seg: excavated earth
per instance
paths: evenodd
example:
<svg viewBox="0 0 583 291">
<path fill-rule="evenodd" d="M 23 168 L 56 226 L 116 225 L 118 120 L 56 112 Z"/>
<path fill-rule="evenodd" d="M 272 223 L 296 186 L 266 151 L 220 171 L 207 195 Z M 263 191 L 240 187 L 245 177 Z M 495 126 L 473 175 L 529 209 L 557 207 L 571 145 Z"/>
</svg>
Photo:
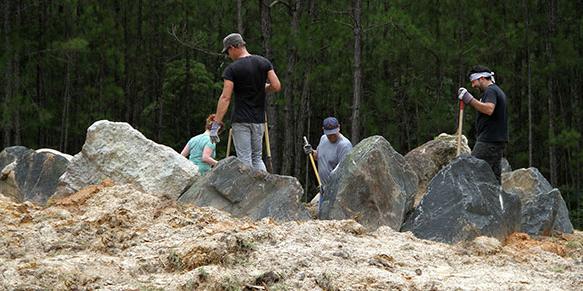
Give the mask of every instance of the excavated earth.
<svg viewBox="0 0 583 291">
<path fill-rule="evenodd" d="M 255 222 L 236 218 L 215 209 L 178 205 L 170 198 L 160 198 L 139 191 L 129 185 L 113 185 L 108 181 L 100 185 L 88 187 L 68 197 L 49 201 L 49 206 L 43 208 L 30 203 L 15 204 L 0 194 L 0 290 L 36 290 L 40 289 L 63 290 L 77 289 L 136 290 L 509 290 L 583 290 L 583 232 L 577 231 L 572 235 L 537 238 L 518 233 L 511 236 L 503 243 L 491 238 L 481 237 L 463 244 L 449 245 L 415 238 L 411 233 L 399 233 L 384 226 L 370 233 L 353 220 L 293 222 L 279 224 L 268 219 Z"/>
</svg>

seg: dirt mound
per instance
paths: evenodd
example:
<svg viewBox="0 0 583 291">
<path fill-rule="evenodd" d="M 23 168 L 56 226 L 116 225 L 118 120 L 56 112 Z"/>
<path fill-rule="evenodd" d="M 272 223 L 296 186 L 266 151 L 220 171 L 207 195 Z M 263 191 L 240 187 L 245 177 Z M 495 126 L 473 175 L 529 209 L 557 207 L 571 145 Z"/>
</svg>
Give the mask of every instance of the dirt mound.
<svg viewBox="0 0 583 291">
<path fill-rule="evenodd" d="M 492 238 L 480 237 L 470 242 L 450 245 L 417 239 L 410 233 L 396 232 L 385 226 L 371 233 L 353 220 L 278 223 L 269 219 L 258 221 L 238 219 L 215 209 L 178 205 L 170 198 L 141 192 L 130 186 L 105 183 L 86 188 L 71 196 L 51 201 L 50 207 L 42 208 L 30 203 L 17 204 L 0 198 L 0 289 L 31 289 L 184 290 L 440 290 L 462 289 L 479 290 L 511 289 L 532 290 L 581 290 L 583 286 L 583 234 L 577 231 L 574 235 L 557 237 L 530 237 L 524 234 L 512 234 L 504 244 Z"/>
<path fill-rule="evenodd" d="M 562 257 L 567 256 L 567 250 L 563 243 L 559 240 L 568 241 L 562 237 L 558 238 L 541 236 L 540 238 L 535 240 L 525 233 L 514 233 L 508 237 L 506 242 L 509 248 L 513 248 L 519 251 L 528 251 L 537 248 L 539 248 L 548 252 L 554 253 Z"/>
</svg>

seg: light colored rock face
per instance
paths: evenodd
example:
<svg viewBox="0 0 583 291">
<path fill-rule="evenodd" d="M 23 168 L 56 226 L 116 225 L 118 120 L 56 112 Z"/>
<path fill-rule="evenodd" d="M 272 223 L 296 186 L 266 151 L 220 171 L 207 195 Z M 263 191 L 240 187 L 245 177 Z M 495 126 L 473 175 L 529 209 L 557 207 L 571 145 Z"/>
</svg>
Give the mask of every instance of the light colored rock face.
<svg viewBox="0 0 583 291">
<path fill-rule="evenodd" d="M 502 174 L 502 186 L 505 191 L 515 193 L 524 201 L 542 193 L 546 193 L 552 190 L 552 186 L 536 168 L 522 168 L 514 171 Z"/>
<path fill-rule="evenodd" d="M 371 230 L 384 225 L 396 230 L 400 229 L 406 213 L 412 209 L 414 192 L 418 183 L 416 175 L 401 155 L 393 149 L 389 142 L 380 136 L 373 136 L 365 139 L 355 146 L 331 175 L 328 184 L 323 187 L 324 194 L 320 214 L 321 219 L 354 219 Z"/>
<path fill-rule="evenodd" d="M 270 290 L 580 290 L 583 283 L 583 266 L 580 262 L 583 251 L 583 234 L 579 232 L 559 239 L 544 238 L 533 240 L 524 235 L 514 237 L 503 246 L 493 239 L 481 238 L 459 245 L 450 245 L 417 239 L 409 233 L 398 233 L 384 226 L 371 233 L 352 220 L 276 223 L 268 218 L 254 222 L 232 218 L 226 213 L 211 208 L 177 205 L 172 200 L 141 192 L 129 185 L 91 186 L 61 200 L 55 200 L 48 208 L 41 208 L 31 203 L 14 203 L 0 198 L 0 239 L 0 290 L 240 290 L 248 286 L 262 286 L 259 278 L 269 277 L 261 275 L 272 271 L 277 282 L 265 283 Z"/>
<path fill-rule="evenodd" d="M 558 189 L 554 189 L 552 186 L 536 168 L 532 167 L 531 168 L 521 169 L 502 174 L 502 186 L 505 191 L 516 194 L 520 197 L 522 203 L 521 220 L 521 231 L 525 232 L 532 235 L 549 235 L 553 232 L 566 233 L 573 233 L 573 227 L 569 217 L 568 209 Z"/>
<path fill-rule="evenodd" d="M 198 174 L 198 170 L 196 166 L 169 147 L 158 144 L 150 140 L 126 123 L 102 120 L 96 122 L 88 128 L 86 140 L 81 152 L 75 155 L 65 173 L 61 178 L 57 192 L 59 196 L 72 193 L 89 185 L 98 184 L 108 178 L 119 184 L 131 183 L 141 190 L 159 195 L 167 195 L 176 198 L 193 182 Z"/>
<path fill-rule="evenodd" d="M 434 139 L 412 150 L 405 155 L 405 159 L 418 176 L 419 183 L 415 195 L 414 206 L 417 206 L 427 191 L 427 186 L 433 177 L 446 165 L 452 160 L 456 158 L 457 150 L 457 136 L 443 133 Z M 467 138 L 462 135 L 460 155 L 469 155 L 471 151 L 467 144 Z"/>
</svg>

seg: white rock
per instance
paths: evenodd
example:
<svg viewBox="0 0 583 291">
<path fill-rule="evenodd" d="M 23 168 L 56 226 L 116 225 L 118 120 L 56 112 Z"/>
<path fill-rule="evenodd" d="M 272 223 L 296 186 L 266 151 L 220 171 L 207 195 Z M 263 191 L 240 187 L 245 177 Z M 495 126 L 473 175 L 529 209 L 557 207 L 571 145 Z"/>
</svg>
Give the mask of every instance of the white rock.
<svg viewBox="0 0 583 291">
<path fill-rule="evenodd" d="M 57 191 L 58 195 L 65 195 L 79 190 L 89 185 L 96 184 L 107 178 L 111 179 L 117 184 L 132 184 L 142 191 L 155 194 L 160 196 L 165 194 L 175 198 L 179 196 L 195 179 L 198 175 L 198 168 L 191 162 L 169 147 L 155 143 L 126 123 L 103 120 L 96 122 L 88 128 L 86 140 L 81 152 L 74 156 L 67 170 L 60 179 Z"/>
</svg>

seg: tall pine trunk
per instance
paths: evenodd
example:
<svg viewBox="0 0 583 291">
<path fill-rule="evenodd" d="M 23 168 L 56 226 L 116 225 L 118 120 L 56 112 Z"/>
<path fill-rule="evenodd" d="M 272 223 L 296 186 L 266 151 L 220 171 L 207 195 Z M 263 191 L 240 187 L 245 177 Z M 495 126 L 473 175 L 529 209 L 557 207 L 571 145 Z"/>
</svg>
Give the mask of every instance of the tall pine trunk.
<svg viewBox="0 0 583 291">
<path fill-rule="evenodd" d="M 354 145 L 360 141 L 360 105 L 362 97 L 362 26 L 361 22 L 362 10 L 362 0 L 353 0 L 353 15 L 354 24 L 353 28 L 354 44 L 353 82 L 353 91 L 352 114 L 352 123 L 351 140 Z"/>
<path fill-rule="evenodd" d="M 243 10 L 242 0 L 238 0 L 236 1 L 237 7 L 237 31 L 244 36 L 243 18 L 243 14 L 242 10 Z"/>
<path fill-rule="evenodd" d="M 36 58 L 35 91 L 35 100 L 36 104 L 38 104 L 40 108 L 46 108 L 46 103 L 44 81 L 44 70 L 41 60 L 43 59 L 40 57 Z M 45 17 L 46 13 L 46 2 L 40 0 L 36 2 L 37 8 L 37 16 L 36 27 L 37 31 L 36 38 L 36 50 L 39 51 L 43 49 L 44 47 L 45 25 L 46 21 Z M 48 136 L 46 133 L 47 126 L 43 125 L 38 127 L 36 135 L 36 144 L 39 145 L 47 144 L 47 140 Z"/>
<path fill-rule="evenodd" d="M 309 111 L 308 113 L 310 95 L 309 84 L 309 79 L 310 71 L 309 69 L 305 71 L 304 76 L 302 87 L 300 105 L 298 108 L 296 116 L 296 130 L 297 134 L 294 140 L 294 159 L 295 157 L 293 176 L 299 178 L 301 175 L 301 169 L 303 165 L 303 161 L 305 157 L 303 153 L 303 136 L 307 134 L 305 134 L 305 124 L 309 117 Z"/>
<path fill-rule="evenodd" d="M 5 51 L 8 56 L 7 64 L 5 68 L 5 75 L 4 94 L 2 102 L 2 120 L 3 142 L 4 147 L 11 145 L 11 111 L 10 104 L 13 93 L 12 89 L 13 66 L 11 58 L 12 51 L 11 32 L 12 34 L 11 25 L 11 1 L 4 1 L 3 12 L 4 10 L 4 24 L 3 22 L 5 39 L 4 47 Z"/>
<path fill-rule="evenodd" d="M 279 173 L 281 168 L 280 157 L 280 143 L 277 137 L 280 136 L 279 131 L 277 106 L 274 100 L 276 94 L 267 94 L 266 99 L 269 132 L 270 136 L 269 136 L 272 158 L 273 173 Z M 271 27 L 270 4 L 270 0 L 259 0 L 262 45 L 264 52 L 264 56 L 271 61 Z M 262 151 L 266 153 L 266 150 Z"/>
<path fill-rule="evenodd" d="M 284 115 L 284 127 L 287 131 L 284 137 L 284 143 L 283 152 L 287 154 L 282 155 L 283 161 L 281 173 L 285 175 L 293 175 L 294 160 L 295 150 L 294 143 L 296 140 L 297 134 L 294 129 L 296 120 L 294 114 L 294 91 L 296 86 L 295 77 L 295 68 L 298 61 L 298 54 L 296 45 L 299 27 L 299 20 L 301 12 L 301 0 L 294 0 L 291 9 L 291 36 L 290 34 L 291 42 L 288 46 L 288 57 L 286 75 L 285 73 L 286 86 L 284 86 L 284 98 L 285 102 Z"/>
<path fill-rule="evenodd" d="M 534 163 L 533 158 L 533 116 L 531 82 L 531 62 L 530 55 L 529 32 L 530 13 L 529 9 L 528 0 L 524 0 L 525 12 L 525 39 L 527 70 L 527 88 L 528 110 L 528 155 L 529 167 L 533 167 Z"/>
<path fill-rule="evenodd" d="M 295 159 L 294 176 L 299 179 L 302 175 L 302 171 L 305 171 L 305 195 L 304 200 L 307 200 L 308 188 L 308 168 L 305 166 L 309 166 L 307 157 L 303 153 L 303 136 L 310 137 L 310 122 L 311 118 L 310 103 L 311 92 L 310 89 L 310 81 L 313 64 L 317 61 L 311 57 L 310 58 L 306 58 L 304 62 L 306 65 L 303 76 L 300 104 L 296 115 L 297 125 L 296 129 L 297 135 L 294 141 L 295 149 Z M 308 15 L 310 24 L 314 24 L 316 20 L 315 4 L 315 0 L 304 1 L 305 7 L 301 7 Z M 315 41 L 313 37 L 309 37 L 308 40 L 311 43 Z"/>
<path fill-rule="evenodd" d="M 549 122 L 548 127 L 549 155 L 549 159 L 550 181 L 553 186 L 558 186 L 556 147 L 553 142 L 555 135 L 555 117 L 556 113 L 555 106 L 555 87 L 554 72 L 551 71 L 548 76 L 547 83 L 548 96 L 547 97 Z M 547 64 L 550 65 L 554 64 L 555 60 L 553 51 L 553 47 L 551 38 L 554 37 L 556 30 L 556 0 L 547 0 L 547 34 L 545 44 L 545 51 L 547 59 Z"/>
</svg>

